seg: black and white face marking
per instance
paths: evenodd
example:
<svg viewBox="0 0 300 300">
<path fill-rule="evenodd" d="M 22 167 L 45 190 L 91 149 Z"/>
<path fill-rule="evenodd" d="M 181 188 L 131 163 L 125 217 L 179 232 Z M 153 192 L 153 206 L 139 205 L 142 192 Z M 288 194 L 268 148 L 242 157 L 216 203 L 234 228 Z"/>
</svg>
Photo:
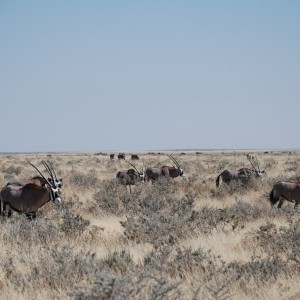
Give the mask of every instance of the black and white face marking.
<svg viewBox="0 0 300 300">
<path fill-rule="evenodd" d="M 180 176 L 183 176 L 184 178 L 185 175 L 183 171 L 183 169 L 179 168 Z"/>
<path fill-rule="evenodd" d="M 257 176 L 260 177 L 262 177 L 264 175 L 265 171 L 261 171 L 263 172 L 257 172 Z"/>
<path fill-rule="evenodd" d="M 63 185 L 63 181 L 62 177 L 61 179 L 55 179 L 54 181 L 54 185 L 53 183 L 51 178 L 48 178 L 48 180 L 51 184 L 52 186 L 53 184 L 58 190 L 59 195 L 61 194 L 61 190 Z"/>
<path fill-rule="evenodd" d="M 145 181 L 145 173 L 143 173 L 145 172 L 141 173 L 140 172 L 139 177 L 141 181 Z"/>
<path fill-rule="evenodd" d="M 51 187 L 51 191 L 52 199 L 51 199 L 54 203 L 59 204 L 61 203 L 60 193 L 61 193 L 59 188 L 55 187 L 52 187 L 51 185 L 50 189 Z"/>
</svg>

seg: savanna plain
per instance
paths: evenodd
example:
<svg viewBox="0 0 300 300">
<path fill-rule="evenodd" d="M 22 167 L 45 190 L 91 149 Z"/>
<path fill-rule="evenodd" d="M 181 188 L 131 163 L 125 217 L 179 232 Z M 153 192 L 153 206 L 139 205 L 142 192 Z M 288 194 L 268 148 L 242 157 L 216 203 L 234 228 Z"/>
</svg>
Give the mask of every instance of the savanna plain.
<svg viewBox="0 0 300 300">
<path fill-rule="evenodd" d="M 280 179 L 300 181 L 300 151 L 189 151 L 185 153 L 172 152 L 187 176 L 172 179 L 162 178 L 155 182 L 141 182 L 132 187 L 132 193 L 116 179 L 116 172 L 132 167 L 123 160 L 110 160 L 108 153 L 0 154 L 0 186 L 4 187 L 9 180 L 16 178 L 27 178 L 38 175 L 28 161 L 44 171 L 42 160 L 51 161 L 58 176 L 64 180 L 61 205 L 48 202 L 39 210 L 36 219 L 28 220 L 25 215 L 14 212 L 11 217 L 0 216 L 0 299 L 7 299 L 291 299 L 300 299 L 300 229 L 299 212 L 292 203 L 285 202 L 280 209 L 271 206 L 268 198 L 273 185 Z M 234 183 L 216 188 L 216 178 L 225 168 L 234 169 L 251 166 L 246 157 L 247 152 L 257 156 L 261 169 L 267 173 L 260 179 L 252 179 L 246 184 Z M 138 153 L 140 160 L 131 162 L 141 171 L 142 166 L 155 167 L 173 164 L 165 153 L 146 153 Z"/>
</svg>

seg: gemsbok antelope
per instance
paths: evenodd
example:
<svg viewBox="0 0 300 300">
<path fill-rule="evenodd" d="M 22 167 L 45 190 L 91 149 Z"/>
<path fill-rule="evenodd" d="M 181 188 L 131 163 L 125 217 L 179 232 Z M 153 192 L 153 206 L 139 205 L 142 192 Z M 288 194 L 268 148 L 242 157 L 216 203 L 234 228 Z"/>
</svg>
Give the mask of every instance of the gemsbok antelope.
<svg viewBox="0 0 300 300">
<path fill-rule="evenodd" d="M 117 157 L 118 157 L 119 160 L 123 159 L 124 161 L 125 159 L 125 154 L 123 153 L 119 153 Z"/>
<path fill-rule="evenodd" d="M 120 183 L 126 186 L 127 186 L 128 184 L 130 193 L 131 193 L 131 186 L 136 184 L 136 182 L 140 181 L 144 182 L 145 178 L 144 166 L 143 168 L 142 166 L 142 172 L 139 171 L 134 165 L 129 162 L 125 160 L 125 162 L 129 163 L 133 168 L 127 170 L 119 171 L 116 176 Z"/>
<path fill-rule="evenodd" d="M 266 171 L 261 171 L 259 165 L 258 161 L 256 157 L 248 154 L 247 157 L 253 168 L 254 169 L 247 168 L 243 168 L 236 170 L 232 170 L 226 169 L 219 175 L 218 176 L 216 180 L 216 185 L 218 188 L 221 184 L 223 182 L 228 184 L 233 181 L 244 183 L 246 183 L 253 177 L 261 177 L 264 173 Z"/>
<path fill-rule="evenodd" d="M 279 202 L 277 208 L 281 208 L 284 201 L 286 200 L 290 202 L 294 202 L 295 203 L 294 208 L 295 208 L 295 210 L 300 202 L 300 182 L 282 181 L 278 181 L 273 187 L 269 195 L 269 198 L 272 206 L 273 206 L 278 202 Z"/>
<path fill-rule="evenodd" d="M 50 200 L 57 204 L 61 203 L 60 193 L 62 188 L 58 186 L 62 183 L 57 178 L 54 171 L 53 167 L 50 168 L 44 161 L 43 163 L 52 180 L 50 181 L 45 177 L 34 165 L 30 163 L 39 173 L 41 177 L 37 176 L 31 179 L 15 180 L 8 182 L 6 186 L 1 190 L 0 195 L 1 204 L 0 207 L 2 214 L 6 214 L 6 210 L 8 206 L 8 211 L 7 215 L 10 216 L 13 210 L 14 211 L 25 214 L 29 219 L 35 218 L 39 208 L 40 208 L 46 203 L 50 201 Z"/>
<path fill-rule="evenodd" d="M 151 180 L 154 181 L 158 179 L 159 177 L 164 176 L 170 177 L 173 178 L 180 176 L 182 176 L 184 177 L 185 175 L 177 160 L 171 155 L 167 155 L 174 163 L 176 166 L 177 167 L 171 166 L 165 166 L 158 168 L 147 168 L 146 171 L 145 176 L 147 181 Z"/>
<path fill-rule="evenodd" d="M 131 160 L 139 160 L 139 156 L 136 154 L 132 154 L 131 156 Z"/>
</svg>

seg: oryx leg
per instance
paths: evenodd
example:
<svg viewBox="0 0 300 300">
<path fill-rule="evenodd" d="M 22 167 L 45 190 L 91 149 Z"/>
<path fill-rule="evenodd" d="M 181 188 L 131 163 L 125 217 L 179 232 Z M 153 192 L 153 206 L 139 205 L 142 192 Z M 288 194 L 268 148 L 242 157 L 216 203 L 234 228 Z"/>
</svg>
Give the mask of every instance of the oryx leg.
<svg viewBox="0 0 300 300">
<path fill-rule="evenodd" d="M 11 217 L 12 213 L 12 211 L 9 204 L 5 203 L 2 203 L 2 215 L 7 217 Z"/>
<path fill-rule="evenodd" d="M 278 208 L 281 208 L 283 203 L 285 199 L 286 198 L 280 197 L 279 204 L 278 203 Z"/>
<path fill-rule="evenodd" d="M 29 212 L 31 213 L 27 213 L 25 214 L 28 219 L 31 220 L 35 219 L 36 217 L 36 212 Z"/>
<path fill-rule="evenodd" d="M 281 208 L 284 201 L 284 200 L 291 201 L 289 199 L 281 195 L 279 198 L 280 200 L 278 206 L 278 208 Z"/>
</svg>

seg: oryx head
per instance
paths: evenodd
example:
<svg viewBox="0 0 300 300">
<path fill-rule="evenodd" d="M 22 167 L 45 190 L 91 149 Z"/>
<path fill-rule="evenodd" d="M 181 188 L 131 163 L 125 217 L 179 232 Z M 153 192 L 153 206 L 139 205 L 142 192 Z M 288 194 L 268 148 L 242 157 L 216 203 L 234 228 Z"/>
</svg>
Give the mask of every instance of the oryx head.
<svg viewBox="0 0 300 300">
<path fill-rule="evenodd" d="M 251 164 L 253 168 L 253 169 L 258 177 L 261 177 L 265 172 L 266 171 L 261 171 L 259 165 L 258 161 L 256 156 L 254 155 L 247 154 L 247 158 Z"/>
<path fill-rule="evenodd" d="M 177 160 L 171 155 L 167 154 L 168 157 L 173 161 L 177 168 L 179 172 L 179 176 L 180 176 L 184 177 L 185 175 L 182 168 L 180 166 Z"/>
<path fill-rule="evenodd" d="M 29 164 L 35 168 L 42 177 L 47 183 L 50 190 L 50 199 L 55 203 L 60 204 L 61 202 L 60 193 L 61 195 L 61 188 L 57 185 L 59 185 L 59 181 L 55 174 L 55 180 L 53 174 L 50 167 L 49 166 L 46 162 L 42 161 L 43 164 L 45 168 L 49 174 L 51 178 L 51 180 L 46 179 L 44 175 L 38 170 L 38 168 L 31 163 L 29 161 Z M 54 173 L 55 173 L 53 168 L 51 164 L 51 166 Z"/>
<path fill-rule="evenodd" d="M 133 164 L 126 160 L 124 161 L 128 163 L 134 168 L 134 169 L 138 175 L 139 176 L 139 180 L 144 182 L 145 180 L 145 176 L 144 165 L 142 168 L 142 172 L 139 171 Z"/>
<path fill-rule="evenodd" d="M 44 161 L 42 161 L 43 164 L 45 168 L 50 176 L 50 178 L 48 178 L 48 180 L 51 184 L 51 185 L 56 187 L 58 190 L 59 195 L 61 194 L 61 190 L 63 185 L 63 180 L 62 178 L 58 179 L 58 177 L 57 177 L 52 164 L 50 161 L 47 163 Z"/>
</svg>

